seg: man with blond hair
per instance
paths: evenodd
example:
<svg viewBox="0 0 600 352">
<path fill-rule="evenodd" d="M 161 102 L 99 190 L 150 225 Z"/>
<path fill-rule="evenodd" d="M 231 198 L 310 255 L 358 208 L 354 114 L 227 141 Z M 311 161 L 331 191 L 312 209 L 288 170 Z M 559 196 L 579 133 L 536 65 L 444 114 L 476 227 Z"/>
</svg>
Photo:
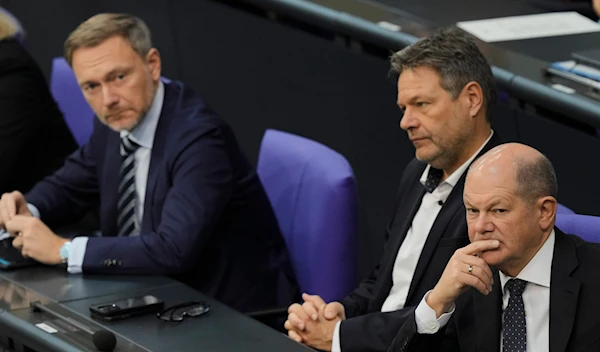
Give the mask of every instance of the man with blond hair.
<svg viewBox="0 0 600 352">
<path fill-rule="evenodd" d="M 82 23 L 65 41 L 65 57 L 72 68 L 85 97 L 97 116 L 93 133 L 88 143 L 72 155 L 54 175 L 40 182 L 25 197 L 18 191 L 4 194 L 0 201 L 0 225 L 14 236 L 13 245 L 21 250 L 23 255 L 50 265 L 64 263 L 70 273 L 139 274 L 159 274 L 172 276 L 241 311 L 257 310 L 289 303 L 294 295 L 295 286 L 284 242 L 269 202 L 255 172 L 241 151 L 230 127 L 221 119 L 193 92 L 181 82 L 162 83 L 161 78 L 161 58 L 157 49 L 152 46 L 150 31 L 141 19 L 125 14 L 99 14 Z M 79 237 L 69 240 L 57 236 L 51 229 L 77 220 L 83 214 L 99 205 L 102 237 Z"/>
</svg>

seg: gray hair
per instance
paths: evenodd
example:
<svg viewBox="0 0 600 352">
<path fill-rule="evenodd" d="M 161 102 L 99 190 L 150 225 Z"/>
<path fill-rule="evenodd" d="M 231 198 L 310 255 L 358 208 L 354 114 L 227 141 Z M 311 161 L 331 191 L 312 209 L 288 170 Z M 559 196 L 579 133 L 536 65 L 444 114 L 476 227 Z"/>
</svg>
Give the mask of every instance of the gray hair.
<svg viewBox="0 0 600 352">
<path fill-rule="evenodd" d="M 393 72 L 399 75 L 405 70 L 425 66 L 434 69 L 440 76 L 440 85 L 456 99 L 466 84 L 473 81 L 479 84 L 482 89 L 487 121 L 491 123 L 493 109 L 497 100 L 497 87 L 489 64 L 475 43 L 473 37 L 467 33 L 455 27 L 451 27 L 436 31 L 431 36 L 424 38 L 413 44 L 393 54 L 390 59 Z"/>
<path fill-rule="evenodd" d="M 549 159 L 544 155 L 532 161 L 527 161 L 523 159 L 517 159 L 516 164 L 516 191 L 525 201 L 534 201 L 542 197 L 549 196 L 557 198 L 558 190 L 557 178 L 553 167 Z"/>
<path fill-rule="evenodd" d="M 151 33 L 148 27 L 140 18 L 126 14 L 103 13 L 93 16 L 78 26 L 69 36 L 65 42 L 64 47 L 64 55 L 69 65 L 72 65 L 72 58 L 74 51 L 80 48 L 84 48 L 95 47 L 111 37 L 120 36 L 128 41 L 141 58 L 145 60 L 145 57 L 152 47 Z"/>
</svg>

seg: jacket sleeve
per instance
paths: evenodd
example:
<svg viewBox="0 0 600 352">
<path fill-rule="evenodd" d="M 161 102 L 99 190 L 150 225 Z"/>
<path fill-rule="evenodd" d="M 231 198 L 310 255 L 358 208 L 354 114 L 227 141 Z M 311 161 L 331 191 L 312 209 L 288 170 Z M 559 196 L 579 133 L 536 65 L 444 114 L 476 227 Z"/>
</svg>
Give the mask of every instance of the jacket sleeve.
<svg viewBox="0 0 600 352">
<path fill-rule="evenodd" d="M 224 134 L 231 133 L 226 128 L 218 125 L 189 127 L 178 139 L 176 147 L 165 149 L 166 173 L 160 176 L 168 179 L 171 186 L 167 191 L 164 199 L 146 199 L 147 202 L 162 202 L 161 220 L 154 233 L 144 233 L 138 236 L 89 238 L 83 265 L 83 272 L 106 273 L 149 273 L 161 275 L 177 275 L 185 272 L 194 266 L 202 249 L 208 241 L 233 193 L 234 177 Z M 115 264 L 107 265 L 107 261 Z"/>
</svg>

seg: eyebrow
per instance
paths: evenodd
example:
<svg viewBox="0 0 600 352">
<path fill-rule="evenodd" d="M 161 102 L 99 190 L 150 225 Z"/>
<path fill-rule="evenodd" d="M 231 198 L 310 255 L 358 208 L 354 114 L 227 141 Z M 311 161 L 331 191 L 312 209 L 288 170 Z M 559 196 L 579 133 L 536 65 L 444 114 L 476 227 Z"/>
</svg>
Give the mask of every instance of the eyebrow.
<svg viewBox="0 0 600 352">
<path fill-rule="evenodd" d="M 120 66 L 121 67 L 117 67 L 105 74 L 103 79 L 105 80 L 109 80 L 113 78 L 117 75 L 121 73 L 127 73 L 131 72 L 133 68 L 132 67 Z M 94 80 L 88 80 L 79 84 L 81 88 L 82 87 L 86 86 L 86 85 L 94 83 L 98 83 L 98 81 Z"/>
<path fill-rule="evenodd" d="M 421 95 L 417 95 L 412 97 L 408 100 L 408 104 L 413 104 L 418 101 L 426 100 L 430 100 L 432 99 Z M 397 105 L 400 107 L 404 106 L 398 101 L 397 100 Z"/>
</svg>

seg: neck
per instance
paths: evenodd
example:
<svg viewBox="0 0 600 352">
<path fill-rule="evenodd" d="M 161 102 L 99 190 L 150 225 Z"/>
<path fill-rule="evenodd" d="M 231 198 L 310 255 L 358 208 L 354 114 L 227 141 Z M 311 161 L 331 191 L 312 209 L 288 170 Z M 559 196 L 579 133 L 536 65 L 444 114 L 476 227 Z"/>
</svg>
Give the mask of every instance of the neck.
<svg viewBox="0 0 600 352">
<path fill-rule="evenodd" d="M 461 151 L 457 156 L 456 160 L 446 167 L 443 167 L 443 181 L 448 177 L 475 154 L 476 151 L 480 148 L 490 135 L 491 131 L 491 127 L 487 124 L 487 128 L 483 128 L 479 131 L 475 133 L 473 137 L 461 149 Z"/>
</svg>

